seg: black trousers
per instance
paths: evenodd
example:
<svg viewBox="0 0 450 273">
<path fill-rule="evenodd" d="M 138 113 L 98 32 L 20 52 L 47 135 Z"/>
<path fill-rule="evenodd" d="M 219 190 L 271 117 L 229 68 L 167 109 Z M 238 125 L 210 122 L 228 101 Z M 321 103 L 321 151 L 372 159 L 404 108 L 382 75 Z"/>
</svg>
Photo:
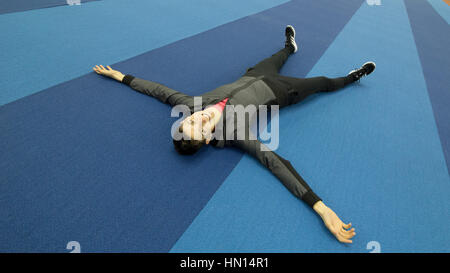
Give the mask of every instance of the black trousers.
<svg viewBox="0 0 450 273">
<path fill-rule="evenodd" d="M 300 102 L 300 101 L 312 94 L 319 92 L 329 92 L 337 90 L 349 84 L 354 82 L 353 77 L 349 76 L 336 78 L 328 78 L 323 76 L 310 78 L 299 78 L 284 76 L 279 74 L 279 71 L 290 55 L 293 51 L 290 47 L 286 47 L 276 53 L 260 62 L 254 66 L 248 69 L 245 75 L 250 76 L 265 76 L 265 81 L 268 85 L 270 87 L 283 103 L 280 103 L 280 107 L 282 107 Z"/>
</svg>

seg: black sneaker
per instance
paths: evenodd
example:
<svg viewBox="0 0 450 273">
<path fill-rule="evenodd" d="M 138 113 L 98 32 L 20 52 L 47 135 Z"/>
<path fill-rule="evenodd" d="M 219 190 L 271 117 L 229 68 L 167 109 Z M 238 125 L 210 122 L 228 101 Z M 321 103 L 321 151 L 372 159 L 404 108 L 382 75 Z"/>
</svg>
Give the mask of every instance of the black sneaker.
<svg viewBox="0 0 450 273">
<path fill-rule="evenodd" d="M 286 40 L 285 43 L 285 47 L 291 46 L 293 49 L 294 54 L 298 49 L 297 45 L 295 41 L 295 30 L 293 26 L 289 25 L 287 25 L 285 31 Z"/>
<path fill-rule="evenodd" d="M 367 62 L 363 64 L 361 68 L 350 71 L 348 74 L 349 75 L 353 74 L 354 80 L 355 81 L 359 81 L 361 78 L 370 74 L 375 70 L 376 64 L 373 62 Z"/>
</svg>

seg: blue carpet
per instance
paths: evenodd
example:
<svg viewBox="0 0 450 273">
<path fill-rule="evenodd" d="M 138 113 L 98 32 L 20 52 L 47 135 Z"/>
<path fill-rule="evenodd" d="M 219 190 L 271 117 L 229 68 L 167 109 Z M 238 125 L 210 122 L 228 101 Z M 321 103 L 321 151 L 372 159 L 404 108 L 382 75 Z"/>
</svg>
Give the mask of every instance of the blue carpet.
<svg viewBox="0 0 450 273">
<path fill-rule="evenodd" d="M 3 176 L 0 185 L 0 252 L 64 252 L 68 241 L 79 241 L 83 252 L 127 252 L 132 251 L 167 252 L 194 219 L 242 156 L 241 152 L 229 149 L 212 152 L 212 146 L 192 157 L 180 157 L 174 150 L 170 136 L 170 128 L 175 119 L 170 117 L 170 108 L 151 98 L 133 91 L 128 87 L 93 73 L 55 86 L 0 107 L 0 129 L 2 133 L 0 145 L 0 172 Z M 223 83 L 232 81 L 244 73 L 245 69 L 284 43 L 284 20 L 273 26 L 278 42 L 263 35 L 251 36 L 245 30 L 254 29 L 263 22 L 258 16 L 252 16 L 211 30 L 138 56 L 112 66 L 126 73 L 161 82 L 190 94 L 201 94 Z M 271 46 L 250 49 L 256 39 Z M 240 5 L 241 15 L 246 6 Z M 256 10 L 248 4 L 248 11 Z M 248 27 L 241 22 L 252 22 Z"/>
<path fill-rule="evenodd" d="M 0 9 L 0 14 L 24 11 L 38 9 L 53 7 L 57 6 L 68 5 L 67 0 L 31 0 L 33 1 L 27 0 L 19 0 L 7 1 L 3 0 Z M 80 5 L 83 5 L 85 2 L 96 1 L 98 0 L 80 0 Z"/>
<path fill-rule="evenodd" d="M 436 2 L 383 1 L 381 6 L 369 6 L 364 0 L 228 1 L 195 0 L 187 1 L 106 0 L 75 7 L 64 6 L 0 15 L 0 29 L 7 38 L 0 43 L 1 72 L 0 115 L 0 252 L 67 252 L 68 241 L 80 241 L 82 252 L 274 252 L 368 252 L 366 246 L 369 241 L 379 241 L 382 252 L 449 252 L 450 238 L 448 234 L 450 183 L 444 152 L 446 148 L 445 109 L 438 103 L 446 103 L 445 91 L 449 81 L 439 73 L 449 66 L 448 58 L 443 56 L 449 40 L 445 37 L 444 13 L 436 14 Z M 240 77 L 244 70 L 283 47 L 283 28 L 288 22 L 296 26 L 300 50 L 283 66 L 282 74 L 300 77 L 321 75 L 340 76 L 368 60 L 375 60 L 378 68 L 371 76 L 339 92 L 312 97 L 301 104 L 284 109 L 280 114 L 280 148 L 276 151 L 291 162 L 319 195 L 346 221 L 350 221 L 358 228 L 354 244 L 349 246 L 339 244 L 310 209 L 286 190 L 281 183 L 255 160 L 237 150 L 206 148 L 193 157 L 180 157 L 174 150 L 170 138 L 170 128 L 175 119 L 170 117 L 170 107 L 90 71 L 94 64 L 109 64 L 125 73 L 160 82 L 191 95 L 199 94 Z M 107 31 L 100 22 L 112 22 L 118 26 L 117 31 Z M 432 45 L 432 39 L 442 44 Z"/>
<path fill-rule="evenodd" d="M 127 1 L 119 0 L 108 0 L 106 1 L 96 1 L 85 5 L 75 6 L 64 6 L 21 13 L 4 14 L 0 16 L 0 31 L 6 39 L 2 39 L 0 46 L 0 58 L 2 62 L 0 69 L 0 105 L 2 105 L 91 72 L 94 63 L 113 64 L 196 34 L 203 32 L 218 26 L 261 11 L 286 2 L 288 0 L 256 0 L 246 1 L 232 0 L 224 1 L 196 0 L 186 1 L 182 0 L 160 1 L 136 0 Z"/>
<path fill-rule="evenodd" d="M 448 68 L 450 67 L 450 56 L 449 52 L 450 44 L 450 28 L 447 22 L 425 1 L 417 1 L 405 0 L 406 5 L 417 48 L 426 82 L 429 95 L 429 99 L 433 107 L 434 115 L 447 165 L 448 170 L 450 170 L 450 124 L 449 120 L 450 114 L 450 73 Z"/>
<path fill-rule="evenodd" d="M 324 201 L 340 215 L 345 222 L 351 221 L 356 228 L 357 234 L 352 245 L 342 245 L 327 231 L 320 219 L 313 211 L 287 191 L 281 183 L 254 159 L 245 155 L 226 180 L 173 248 L 172 252 L 339 252 L 368 252 L 366 246 L 371 241 L 380 242 L 382 252 L 448 252 L 450 219 L 448 215 L 450 188 L 449 178 L 420 62 L 403 1 L 383 1 L 381 6 L 362 5 L 307 76 L 326 75 L 332 77 L 343 75 L 368 60 L 375 60 L 378 69 L 366 79 L 339 92 L 315 96 L 298 105 L 289 107 L 280 112 L 280 147 L 276 152 L 287 158 Z M 295 75 L 309 57 L 301 51 L 292 57 L 281 72 L 286 75 Z M 310 12 L 301 16 L 312 25 L 317 19 L 317 14 Z M 309 48 L 310 40 L 306 39 L 301 44 Z M 341 25 L 342 21 L 335 19 L 329 23 Z M 300 26 L 294 18 L 293 23 L 301 30 Z M 350 14 L 355 5 L 347 8 Z M 328 37 L 321 32 L 320 37 Z"/>
</svg>

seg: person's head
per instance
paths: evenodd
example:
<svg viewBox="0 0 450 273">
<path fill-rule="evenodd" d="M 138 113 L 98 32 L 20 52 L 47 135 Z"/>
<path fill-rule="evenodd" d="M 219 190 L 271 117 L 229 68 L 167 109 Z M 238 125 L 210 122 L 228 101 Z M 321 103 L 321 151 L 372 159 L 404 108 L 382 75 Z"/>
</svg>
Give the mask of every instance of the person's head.
<svg viewBox="0 0 450 273">
<path fill-rule="evenodd" d="M 182 121 L 179 128 L 178 127 L 178 132 L 181 133 L 182 137 L 180 140 L 173 139 L 174 146 L 178 153 L 185 155 L 191 155 L 198 151 L 204 144 L 209 144 L 213 130 L 214 131 L 215 126 L 214 119 L 213 120 L 214 115 L 213 111 L 206 109 L 205 110 L 196 112 Z"/>
</svg>

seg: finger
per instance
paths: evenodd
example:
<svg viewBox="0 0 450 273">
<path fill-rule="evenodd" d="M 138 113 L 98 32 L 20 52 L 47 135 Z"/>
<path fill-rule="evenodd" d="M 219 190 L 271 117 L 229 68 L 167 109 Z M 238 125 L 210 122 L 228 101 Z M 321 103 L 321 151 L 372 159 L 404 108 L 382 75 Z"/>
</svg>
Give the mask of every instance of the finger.
<svg viewBox="0 0 450 273">
<path fill-rule="evenodd" d="M 356 234 L 355 229 L 353 228 L 345 232 L 351 237 L 348 238 L 353 238 Z"/>
<path fill-rule="evenodd" d="M 351 233 L 350 233 L 347 231 L 343 229 L 340 229 L 339 232 L 341 235 L 347 238 Z"/>
<path fill-rule="evenodd" d="M 352 243 L 352 241 L 348 239 L 343 237 L 338 234 L 337 236 L 336 234 L 336 238 L 337 238 L 339 242 L 344 243 Z"/>
<path fill-rule="evenodd" d="M 101 68 L 105 70 L 106 70 L 103 65 L 100 65 Z"/>
<path fill-rule="evenodd" d="M 336 236 L 338 240 L 342 243 L 351 243 L 353 242 L 349 239 L 351 238 L 346 238 L 341 235 L 338 234 L 338 236 Z"/>
<path fill-rule="evenodd" d="M 352 233 L 347 233 L 346 231 L 342 230 L 341 229 L 339 233 L 341 237 L 347 239 L 351 239 L 352 237 Z"/>
<path fill-rule="evenodd" d="M 348 239 L 352 239 L 355 235 L 356 237 L 356 232 L 352 232 L 347 234 L 349 235 L 346 237 Z"/>
<path fill-rule="evenodd" d="M 109 66 L 106 67 L 110 70 L 114 70 Z"/>
<path fill-rule="evenodd" d="M 344 228 L 347 229 L 351 228 L 352 224 L 350 223 L 348 224 L 343 224 Z"/>
<path fill-rule="evenodd" d="M 341 230 L 343 232 L 346 234 L 352 234 L 353 233 L 355 229 L 354 228 L 347 230 L 342 227 Z"/>
<path fill-rule="evenodd" d="M 345 243 L 349 241 L 346 237 L 342 235 L 338 227 L 334 228 L 331 228 L 331 225 L 329 229 L 330 231 L 336 238 L 339 242 Z"/>
</svg>

